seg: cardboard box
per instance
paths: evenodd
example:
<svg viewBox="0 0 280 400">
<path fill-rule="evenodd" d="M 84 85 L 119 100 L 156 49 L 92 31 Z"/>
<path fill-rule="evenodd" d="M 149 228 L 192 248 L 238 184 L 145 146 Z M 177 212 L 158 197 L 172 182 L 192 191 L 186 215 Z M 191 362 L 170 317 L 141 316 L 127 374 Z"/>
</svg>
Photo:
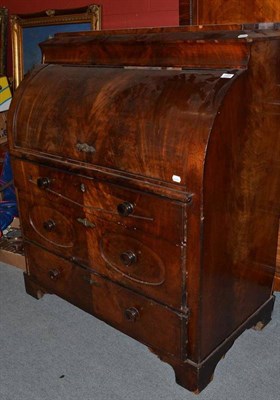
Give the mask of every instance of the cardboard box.
<svg viewBox="0 0 280 400">
<path fill-rule="evenodd" d="M 0 262 L 16 267 L 24 271 L 26 271 L 25 256 L 21 255 L 22 254 L 15 253 L 1 249 L 0 252 Z"/>
<path fill-rule="evenodd" d="M 26 270 L 26 266 L 24 252 L 22 248 L 22 239 L 20 238 L 18 244 L 19 242 L 19 246 L 11 246 L 9 242 L 4 235 L 4 236 L 0 241 L 0 262 L 14 266 L 23 270 L 24 271 Z M 11 230 L 18 230 L 20 233 L 20 228 L 19 219 L 15 217 L 11 225 L 9 226 L 8 231 Z M 17 251 L 17 247 L 21 248 L 19 249 L 21 250 Z"/>
</svg>

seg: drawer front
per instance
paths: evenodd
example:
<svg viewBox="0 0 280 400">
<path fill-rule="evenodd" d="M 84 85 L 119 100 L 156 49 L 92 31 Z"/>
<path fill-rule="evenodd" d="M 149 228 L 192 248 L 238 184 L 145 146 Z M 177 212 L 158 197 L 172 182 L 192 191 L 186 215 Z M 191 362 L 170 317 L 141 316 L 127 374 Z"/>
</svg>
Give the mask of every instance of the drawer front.
<svg viewBox="0 0 280 400">
<path fill-rule="evenodd" d="M 63 171 L 15 159 L 13 162 L 13 167 L 15 179 L 15 185 L 19 192 L 24 192 L 37 199 L 44 197 L 57 206 L 62 205 L 66 207 L 76 206 L 85 211 L 89 215 L 111 222 L 115 222 L 132 230 L 142 231 L 167 240 L 176 244 L 181 243 L 184 239 L 183 223 L 182 222 L 185 212 L 185 205 L 177 202 L 165 199 L 152 195 L 95 180 L 78 175 L 71 174 Z"/>
<path fill-rule="evenodd" d="M 80 207 L 73 206 L 68 208 L 41 198 L 38 204 L 35 198 L 19 192 L 19 205 L 21 216 L 23 234 L 25 238 L 40 245 L 52 252 L 70 260 L 78 265 L 95 271 L 109 278 L 172 307 L 181 310 L 184 287 L 183 264 L 185 245 L 178 246 L 165 240 L 130 228 L 114 222 L 110 222 L 98 217 L 84 213 Z"/>
<path fill-rule="evenodd" d="M 177 357 L 182 357 L 182 338 L 186 325 L 186 319 L 166 308 L 131 291 L 109 281 L 96 274 L 92 274 L 36 246 L 26 243 L 26 250 L 28 269 L 28 274 L 49 292 L 56 294 L 92 314 L 105 321 L 119 330 L 153 348 L 158 349 Z"/>
</svg>

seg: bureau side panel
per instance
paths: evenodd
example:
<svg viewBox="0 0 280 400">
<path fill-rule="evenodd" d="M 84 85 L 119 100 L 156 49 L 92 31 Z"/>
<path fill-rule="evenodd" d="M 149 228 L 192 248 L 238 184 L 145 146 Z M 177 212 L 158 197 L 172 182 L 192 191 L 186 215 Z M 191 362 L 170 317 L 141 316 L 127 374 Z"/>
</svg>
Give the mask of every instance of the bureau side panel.
<svg viewBox="0 0 280 400">
<path fill-rule="evenodd" d="M 203 234 L 203 260 L 201 326 L 201 360 L 207 356 L 267 301 L 271 295 L 275 266 L 280 206 L 279 200 L 280 196 L 279 172 L 280 164 L 279 108 L 280 90 L 279 57 L 280 49 L 277 41 L 270 41 L 253 44 L 249 71 L 235 83 L 229 96 L 225 99 L 211 136 L 206 159 L 204 187 Z"/>
</svg>

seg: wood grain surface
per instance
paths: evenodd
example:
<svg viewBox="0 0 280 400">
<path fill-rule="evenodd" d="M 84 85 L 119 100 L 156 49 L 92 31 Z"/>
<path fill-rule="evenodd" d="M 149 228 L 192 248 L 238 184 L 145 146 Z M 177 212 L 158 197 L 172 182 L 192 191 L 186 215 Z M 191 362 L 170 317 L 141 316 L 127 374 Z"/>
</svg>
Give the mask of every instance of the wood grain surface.
<svg viewBox="0 0 280 400">
<path fill-rule="evenodd" d="M 191 24 L 195 25 L 204 24 L 252 23 L 263 22 L 269 22 L 280 21 L 280 4 L 278 0 L 250 0 L 246 1 L 240 0 L 214 0 L 210 1 L 204 0 L 179 0 L 179 17 L 180 25 L 187 25 Z"/>
<path fill-rule="evenodd" d="M 280 82 L 279 56 L 280 52 L 280 32 L 275 25 L 271 29 L 225 26 L 219 27 L 150 29 L 116 32 L 98 32 L 58 35 L 42 44 L 45 64 L 32 71 L 15 93 L 8 119 L 9 139 L 27 254 L 28 270 L 25 279 L 27 292 L 35 297 L 45 293 L 54 293 L 75 304 L 147 345 L 162 359 L 173 366 L 178 384 L 198 393 L 210 382 L 217 363 L 243 331 L 256 325 L 263 328 L 270 320 L 274 302 L 272 291 L 275 268 L 280 210 L 279 158 L 280 150 L 279 126 Z"/>
</svg>

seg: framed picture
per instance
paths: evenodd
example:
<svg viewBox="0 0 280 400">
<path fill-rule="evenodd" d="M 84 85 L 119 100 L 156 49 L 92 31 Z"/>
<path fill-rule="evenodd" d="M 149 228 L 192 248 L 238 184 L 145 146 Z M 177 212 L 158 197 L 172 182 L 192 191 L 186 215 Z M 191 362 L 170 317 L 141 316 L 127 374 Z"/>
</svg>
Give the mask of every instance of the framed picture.
<svg viewBox="0 0 280 400">
<path fill-rule="evenodd" d="M 7 28 L 8 16 L 8 12 L 7 8 L 1 7 L 0 10 L 0 61 L 0 75 L 6 75 L 6 59 L 7 39 Z"/>
<path fill-rule="evenodd" d="M 66 10 L 48 10 L 34 14 L 11 15 L 11 22 L 12 49 L 13 67 L 13 83 L 14 89 L 19 85 L 25 74 L 34 68 L 34 66 L 41 62 L 41 52 L 38 44 L 43 41 L 52 37 L 58 32 L 68 32 L 92 30 L 97 30 L 101 29 L 101 7 L 97 5 L 91 5 L 86 7 Z"/>
</svg>

